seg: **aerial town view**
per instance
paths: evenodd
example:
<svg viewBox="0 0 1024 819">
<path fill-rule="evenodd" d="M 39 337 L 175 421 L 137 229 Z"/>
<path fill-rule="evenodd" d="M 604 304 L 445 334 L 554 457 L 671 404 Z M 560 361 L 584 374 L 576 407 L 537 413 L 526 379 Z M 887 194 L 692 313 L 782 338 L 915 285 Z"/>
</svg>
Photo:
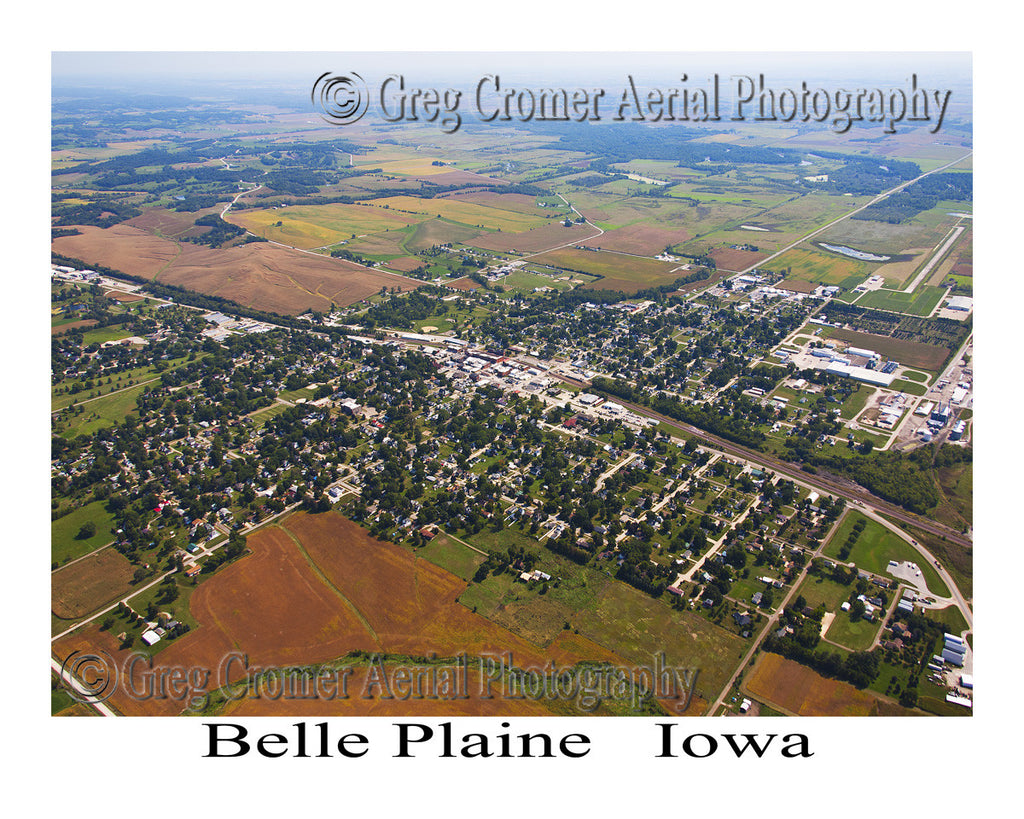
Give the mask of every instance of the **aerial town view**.
<svg viewBox="0 0 1024 819">
<path fill-rule="evenodd" d="M 55 53 L 52 85 L 50 310 L 51 712 L 53 716 L 727 716 L 971 716 L 973 703 L 973 141 L 970 61 L 945 60 L 944 70 L 831 78 L 778 69 L 689 73 L 684 63 L 559 78 L 477 63 L 447 77 L 354 54 L 346 64 L 313 62 L 295 85 L 158 89 L 81 81 Z"/>
</svg>

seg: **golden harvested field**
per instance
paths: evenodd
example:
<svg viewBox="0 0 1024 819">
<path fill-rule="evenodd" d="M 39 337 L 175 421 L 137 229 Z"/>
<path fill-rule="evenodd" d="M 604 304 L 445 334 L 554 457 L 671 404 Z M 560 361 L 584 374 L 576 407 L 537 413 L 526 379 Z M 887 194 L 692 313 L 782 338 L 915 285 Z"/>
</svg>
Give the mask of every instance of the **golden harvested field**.
<svg viewBox="0 0 1024 819">
<path fill-rule="evenodd" d="M 324 205 L 292 206 L 286 208 L 233 211 L 228 214 L 227 220 L 269 240 L 304 249 L 310 249 L 329 245 L 358 236 L 400 229 L 421 220 L 419 216 L 400 213 L 373 206 L 335 203 Z"/>
<path fill-rule="evenodd" d="M 374 200 L 373 205 L 383 208 L 386 204 L 390 209 L 421 215 L 428 218 L 439 216 L 468 226 L 512 232 L 525 230 L 542 225 L 548 221 L 548 217 L 540 215 L 531 215 L 461 200 L 457 197 L 429 199 L 419 199 L 409 196 L 398 196 Z"/>
<path fill-rule="evenodd" d="M 913 257 L 907 260 L 889 262 L 881 265 L 874 271 L 874 275 L 879 275 L 886 279 L 886 287 L 898 288 L 909 282 L 910 278 L 918 267 L 922 265 L 926 256 L 930 256 L 930 248 L 910 248 L 900 255 L 907 255 Z"/>
<path fill-rule="evenodd" d="M 506 180 L 494 178 L 468 170 L 453 170 L 449 168 L 442 173 L 427 178 L 430 182 L 439 186 L 493 185 L 495 184 L 506 185 L 510 183 Z"/>
<path fill-rule="evenodd" d="M 775 258 L 766 265 L 766 269 L 783 272 L 790 271 L 781 287 L 790 287 L 790 280 L 799 280 L 816 284 L 837 285 L 849 277 L 855 275 L 862 275 L 866 278 L 878 264 L 870 263 L 814 249 L 799 247 L 790 250 Z"/>
<path fill-rule="evenodd" d="M 403 256 L 406 252 L 402 245 L 403 241 L 408 238 L 408 233 L 404 231 L 390 231 L 382 233 L 364 236 L 348 242 L 343 248 L 357 254 L 371 257 L 382 256 Z"/>
<path fill-rule="evenodd" d="M 53 614 L 57 617 L 70 620 L 83 616 L 129 591 L 134 570 L 130 562 L 122 555 L 110 547 L 59 569 L 51 574 L 51 606 Z"/>
</svg>

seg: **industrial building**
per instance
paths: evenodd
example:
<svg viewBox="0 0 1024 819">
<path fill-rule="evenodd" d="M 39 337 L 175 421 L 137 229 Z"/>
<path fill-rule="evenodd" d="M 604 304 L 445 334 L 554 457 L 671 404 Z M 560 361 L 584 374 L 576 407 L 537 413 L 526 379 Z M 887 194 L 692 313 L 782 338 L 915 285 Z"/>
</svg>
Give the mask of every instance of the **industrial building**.
<svg viewBox="0 0 1024 819">
<path fill-rule="evenodd" d="M 888 374 L 864 367 L 857 367 L 834 360 L 826 369 L 827 372 L 847 376 L 866 383 L 878 386 L 889 387 L 895 378 L 895 374 Z"/>
<path fill-rule="evenodd" d="M 945 425 L 948 421 L 950 417 L 951 411 L 949 405 L 940 405 L 931 412 L 928 422 L 929 426 L 936 426 L 940 427 Z"/>
</svg>

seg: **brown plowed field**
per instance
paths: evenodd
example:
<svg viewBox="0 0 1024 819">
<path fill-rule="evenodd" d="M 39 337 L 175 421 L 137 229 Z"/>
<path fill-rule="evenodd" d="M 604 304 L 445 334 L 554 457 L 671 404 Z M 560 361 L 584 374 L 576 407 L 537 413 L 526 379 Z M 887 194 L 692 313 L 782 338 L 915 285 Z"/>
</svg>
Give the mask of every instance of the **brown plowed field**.
<svg viewBox="0 0 1024 819">
<path fill-rule="evenodd" d="M 811 293 L 820 285 L 816 283 L 796 278 L 791 278 L 785 280 L 777 286 L 782 289 L 789 290 L 798 293 Z"/>
<path fill-rule="evenodd" d="M 521 638 L 455 602 L 466 582 L 399 546 L 375 540 L 354 523 L 332 512 L 319 515 L 296 514 L 249 537 L 252 553 L 202 582 L 191 597 L 191 610 L 201 627 L 172 642 L 154 657 L 155 669 L 177 667 L 210 671 L 211 689 L 220 684 L 223 659 L 232 652 L 244 652 L 252 666 L 271 667 L 318 664 L 357 650 L 421 657 L 434 653 L 443 657 L 465 652 L 472 658 L 511 652 L 515 666 L 542 668 L 550 660 L 560 667 L 585 659 L 629 666 L 617 655 L 584 637 L 566 631 L 545 648 Z M 359 698 L 334 703 L 289 701 L 288 707 L 263 699 L 237 705 L 238 713 L 330 714 L 334 713 L 429 714 L 543 713 L 544 705 L 482 700 L 446 702 L 397 703 Z M 63 659 L 74 651 L 106 650 L 122 669 L 131 652 L 119 650 L 116 636 L 92 626 L 56 642 L 53 653 Z M 139 700 L 120 687 L 109 702 L 123 714 L 179 714 L 184 704 L 170 699 Z M 123 627 L 118 619 L 114 633 Z"/>
<path fill-rule="evenodd" d="M 860 690 L 845 682 L 824 678 L 811 669 L 774 653 L 762 653 L 743 686 L 751 695 L 799 716 L 863 716 L 884 714 L 909 713 L 907 710 L 882 701 L 869 692 Z"/>
<path fill-rule="evenodd" d="M 196 227 L 194 223 L 196 219 L 211 213 L 220 213 L 221 207 L 204 209 L 197 212 L 189 213 L 172 211 L 161 208 L 151 208 L 135 218 L 128 220 L 125 224 L 138 228 L 153 234 L 158 234 L 165 237 L 177 237 L 183 234 L 197 234 L 207 231 L 208 227 Z"/>
<path fill-rule="evenodd" d="M 586 246 L 646 256 L 655 256 L 662 253 L 666 247 L 689 240 L 692 236 L 687 230 L 656 227 L 642 224 L 637 224 L 607 231 L 602 235 L 582 243 Z"/>
<path fill-rule="evenodd" d="M 757 251 L 739 250 L 731 248 L 719 248 L 712 251 L 710 255 L 715 261 L 718 268 L 730 271 L 738 272 L 749 268 L 768 256 L 766 252 Z"/>
<path fill-rule="evenodd" d="M 840 328 L 829 328 L 827 336 L 844 341 L 851 345 L 865 347 L 897 361 L 904 365 L 937 371 L 950 353 L 949 348 L 942 346 L 853 331 Z"/>
<path fill-rule="evenodd" d="M 229 567 L 221 574 L 200 586 L 191 598 L 191 610 L 198 621 L 224 633 L 232 643 L 241 647 L 260 662 L 284 664 L 318 662 L 340 656 L 354 649 L 374 650 L 380 647 L 365 627 L 358 614 L 313 571 L 286 531 L 271 525 L 253 536 L 253 554 Z"/>
<path fill-rule="evenodd" d="M 51 327 L 51 335 L 56 336 L 75 329 L 84 329 L 98 324 L 98 321 L 94 319 L 87 319 Z"/>
<path fill-rule="evenodd" d="M 173 241 L 155 236 L 141 229 L 124 223 L 105 229 L 92 226 L 80 226 L 80 235 L 59 237 L 52 241 L 52 247 L 55 252 L 93 264 L 97 264 L 137 276 L 152 278 L 179 254 L 179 246 Z"/>
<path fill-rule="evenodd" d="M 443 285 L 457 290 L 470 291 L 475 290 L 481 286 L 474 280 L 464 276 L 463 278 L 445 281 Z"/>
<path fill-rule="evenodd" d="M 299 718 L 321 716 L 363 716 L 414 717 L 437 716 L 449 717 L 464 716 L 552 716 L 552 711 L 542 702 L 501 697 L 501 686 L 494 684 L 491 699 L 478 696 L 486 685 L 471 660 L 467 676 L 469 698 L 443 697 L 425 689 L 422 695 L 401 699 L 401 689 L 394 689 L 392 700 L 380 696 L 380 686 L 367 687 L 368 667 L 356 667 L 347 679 L 346 690 L 343 695 L 324 690 L 319 698 L 288 701 L 263 697 L 247 696 L 227 705 L 221 717 L 286 716 Z M 385 673 L 390 677 L 399 667 L 384 664 Z M 413 669 L 418 667 L 415 662 L 400 667 Z M 364 692 L 373 698 L 364 697 Z"/>
<path fill-rule="evenodd" d="M 392 269 L 403 273 L 407 273 L 425 265 L 424 261 L 415 257 L 408 256 L 404 256 L 385 262 L 386 266 Z"/>
<path fill-rule="evenodd" d="M 298 251 L 268 243 L 254 243 L 219 249 L 185 243 L 180 245 L 126 225 L 118 225 L 106 230 L 85 226 L 81 235 L 57 238 L 52 245 L 56 252 L 94 264 L 99 264 L 133 275 L 155 278 L 159 272 L 159 281 L 223 297 L 252 308 L 285 314 L 297 314 L 309 309 L 326 309 L 333 302 L 341 307 L 352 304 L 378 292 L 383 287 L 409 290 L 419 283 L 397 274 L 363 267 L 351 262 Z"/>
<path fill-rule="evenodd" d="M 356 524 L 337 514 L 291 515 L 286 524 L 330 584 L 341 590 L 345 597 L 362 615 L 386 651 L 401 654 L 452 656 L 462 651 L 472 654 L 493 653 L 511 650 L 517 660 L 545 662 L 548 653 L 457 603 L 456 599 L 466 587 L 465 581 L 399 546 L 375 540 Z"/>
<path fill-rule="evenodd" d="M 110 547 L 55 571 L 51 576 L 51 606 L 53 614 L 60 618 L 69 620 L 83 616 L 103 605 L 129 592 L 134 571 L 130 562 L 122 555 Z"/>
</svg>

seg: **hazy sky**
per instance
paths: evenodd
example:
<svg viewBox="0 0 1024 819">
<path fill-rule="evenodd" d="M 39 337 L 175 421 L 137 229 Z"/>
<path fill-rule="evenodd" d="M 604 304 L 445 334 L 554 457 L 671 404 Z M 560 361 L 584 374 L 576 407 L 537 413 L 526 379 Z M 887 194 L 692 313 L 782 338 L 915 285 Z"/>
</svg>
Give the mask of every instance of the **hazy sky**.
<svg viewBox="0 0 1024 819">
<path fill-rule="evenodd" d="M 484 74 L 502 72 L 524 78 L 583 84 L 622 79 L 627 73 L 654 82 L 675 82 L 683 71 L 692 79 L 716 73 L 721 75 L 766 73 L 776 80 L 879 82 L 896 83 L 915 72 L 930 83 L 971 82 L 971 55 L 967 52 L 939 53 L 883 53 L 879 52 L 835 53 L 791 52 L 739 53 L 679 52 L 675 53 L 583 52 L 307 52 L 53 52 L 52 57 L 52 84 L 95 84 L 146 85 L 154 92 L 162 85 L 175 86 L 184 83 L 255 83 L 272 86 L 305 86 L 322 72 L 357 71 L 367 78 L 401 72 L 412 79 L 443 80 L 453 85 L 473 82 Z"/>
</svg>

